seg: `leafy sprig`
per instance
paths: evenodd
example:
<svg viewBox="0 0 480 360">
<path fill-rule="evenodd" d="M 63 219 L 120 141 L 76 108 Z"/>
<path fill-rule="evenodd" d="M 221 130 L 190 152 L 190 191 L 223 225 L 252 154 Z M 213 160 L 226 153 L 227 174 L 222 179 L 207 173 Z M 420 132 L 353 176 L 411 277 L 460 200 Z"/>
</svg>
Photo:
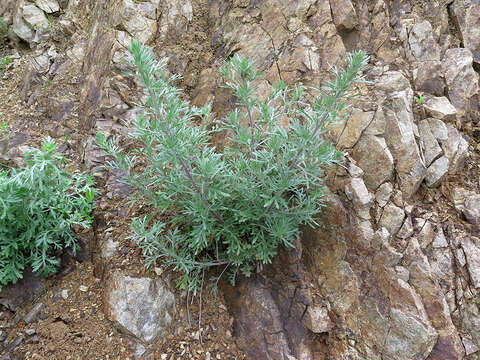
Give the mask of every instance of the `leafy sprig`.
<svg viewBox="0 0 480 360">
<path fill-rule="evenodd" d="M 0 284 L 16 283 L 27 266 L 31 266 L 34 272 L 46 276 L 57 270 L 59 265 L 57 254 L 58 250 L 70 248 L 75 252 L 77 245 L 72 225 L 88 228 L 92 220 L 94 190 L 92 177 L 80 174 L 69 174 L 64 167 L 66 160 L 57 150 L 56 144 L 49 137 L 42 142 L 41 150 L 35 149 L 26 154 L 24 168 L 6 170 L 0 168 Z"/>
</svg>

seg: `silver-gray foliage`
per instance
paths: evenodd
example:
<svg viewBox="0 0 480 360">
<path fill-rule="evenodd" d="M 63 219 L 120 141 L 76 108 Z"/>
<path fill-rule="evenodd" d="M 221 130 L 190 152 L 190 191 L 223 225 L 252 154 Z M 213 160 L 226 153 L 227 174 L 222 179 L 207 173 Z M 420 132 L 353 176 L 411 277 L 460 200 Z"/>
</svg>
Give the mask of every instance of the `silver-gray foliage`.
<svg viewBox="0 0 480 360">
<path fill-rule="evenodd" d="M 256 80 L 261 77 L 249 60 L 236 56 L 231 58 L 221 69 L 226 88 L 232 89 L 238 106 L 212 129 L 206 128 L 211 106 L 198 108 L 181 99 L 181 92 L 173 84 L 179 76 L 166 76 L 165 60 L 156 61 L 152 50 L 133 40 L 131 50 L 137 70 L 136 75 L 146 87 L 148 97 L 143 107 L 143 114 L 135 121 L 135 129 L 131 136 L 140 147 L 127 153 L 118 146 L 118 139 L 107 139 L 99 133 L 96 140 L 111 157 L 110 166 L 122 169 L 128 173 L 122 181 L 137 189 L 137 201 L 142 201 L 154 208 L 155 212 L 132 222 L 132 238 L 142 247 L 147 267 L 158 262 L 180 272 L 179 285 L 195 292 L 202 285 L 205 269 L 217 266 L 218 272 L 211 283 L 215 286 L 222 274 L 227 273 L 233 283 L 238 272 L 248 277 L 258 264 L 270 263 L 281 247 L 293 247 L 301 225 L 317 226 L 314 216 L 321 210 L 326 167 L 341 161 L 342 155 L 323 135 L 329 125 L 339 120 L 350 84 L 363 79 L 356 76 L 368 62 L 364 52 L 360 51 L 348 57 L 345 72 L 333 67 L 334 77 L 325 86 L 312 88 L 297 87 L 289 88 L 282 80 L 272 86 L 268 98 L 261 102 Z M 212 146 L 212 137 L 217 131 L 226 134 L 225 146 L 220 150 Z M 311 105 L 305 102 L 307 89 L 319 95 Z M 161 220 L 168 214 L 168 223 Z"/>
</svg>

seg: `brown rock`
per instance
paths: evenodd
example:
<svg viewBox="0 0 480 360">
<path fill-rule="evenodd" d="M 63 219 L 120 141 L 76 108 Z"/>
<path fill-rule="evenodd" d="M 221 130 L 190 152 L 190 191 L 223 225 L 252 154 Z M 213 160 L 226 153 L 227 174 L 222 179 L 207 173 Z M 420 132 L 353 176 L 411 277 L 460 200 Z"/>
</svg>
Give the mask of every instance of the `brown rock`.
<svg viewBox="0 0 480 360">
<path fill-rule="evenodd" d="M 443 77 L 443 72 L 442 63 L 439 61 L 425 61 L 420 63 L 413 73 L 414 77 L 415 90 L 421 92 L 438 96 L 443 96 L 445 88 L 445 81 Z"/>
<path fill-rule="evenodd" d="M 332 11 L 333 16 L 333 20 L 335 24 L 339 30 L 351 30 L 355 28 L 358 24 L 358 20 L 356 12 L 354 6 L 350 0 L 331 0 L 330 4 Z"/>
<path fill-rule="evenodd" d="M 364 170 L 364 180 L 366 184 L 371 190 L 375 190 L 383 183 L 391 178 L 393 174 L 393 158 L 388 148 L 384 139 L 380 137 L 372 135 L 363 135 L 360 139 L 352 151 L 352 157 L 356 160 L 358 165 Z"/>
</svg>

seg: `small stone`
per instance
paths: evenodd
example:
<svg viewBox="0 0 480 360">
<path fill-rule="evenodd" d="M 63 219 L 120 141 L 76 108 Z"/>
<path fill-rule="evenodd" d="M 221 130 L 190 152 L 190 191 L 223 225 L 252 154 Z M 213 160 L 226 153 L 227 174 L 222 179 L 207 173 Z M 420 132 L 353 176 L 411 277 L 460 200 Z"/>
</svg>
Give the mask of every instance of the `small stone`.
<svg viewBox="0 0 480 360">
<path fill-rule="evenodd" d="M 110 277 L 105 292 L 106 315 L 108 319 L 115 322 L 121 329 L 134 335 L 145 343 L 149 343 L 154 341 L 159 337 L 164 338 L 168 333 L 175 314 L 175 297 L 161 279 L 141 278 L 134 278 L 117 271 Z"/>
<path fill-rule="evenodd" d="M 462 341 L 465 349 L 465 355 L 469 356 L 470 355 L 476 353 L 479 349 L 471 339 L 466 337 L 462 337 Z"/>
<path fill-rule="evenodd" d="M 468 222 L 475 225 L 480 225 L 480 194 L 476 194 L 466 198 L 464 205 L 463 213 Z"/>
<path fill-rule="evenodd" d="M 61 292 L 61 296 L 64 300 L 68 299 L 69 296 L 68 291 L 67 289 L 63 289 Z"/>
<path fill-rule="evenodd" d="M 397 265 L 396 267 L 395 265 L 395 270 L 399 278 L 406 282 L 410 281 L 409 280 L 410 274 L 408 269 L 402 266 Z"/>
<path fill-rule="evenodd" d="M 22 6 L 24 20 L 36 30 L 44 32 L 48 31 L 50 25 L 43 11 L 39 9 L 39 8 L 32 4 Z"/>
<path fill-rule="evenodd" d="M 404 211 L 400 208 L 396 206 L 392 203 L 385 206 L 380 222 L 381 226 L 385 227 L 392 236 L 397 234 L 401 227 L 402 226 L 405 215 Z"/>
<path fill-rule="evenodd" d="M 134 356 L 137 359 L 141 358 L 145 353 L 146 351 L 146 347 L 139 343 L 137 343 L 135 347 Z"/>
<path fill-rule="evenodd" d="M 449 160 L 449 173 L 453 174 L 458 172 L 462 170 L 464 166 L 469 155 L 468 148 L 468 142 L 464 139 L 462 135 L 452 124 L 447 124 L 448 134 L 448 140 L 442 144 L 442 148 L 444 152 L 445 157 Z"/>
<path fill-rule="evenodd" d="M 422 120 L 419 124 L 420 145 L 424 155 L 425 164 L 427 167 L 436 159 L 442 154 L 442 150 L 439 145 L 437 141 L 430 128 L 428 120 Z"/>
<path fill-rule="evenodd" d="M 465 266 L 466 264 L 466 260 L 465 255 L 462 249 L 457 249 L 456 252 L 456 257 L 461 267 Z"/>
<path fill-rule="evenodd" d="M 313 306 L 309 306 L 302 320 L 303 324 L 314 333 L 324 333 L 330 331 L 333 327 L 331 320 L 325 307 Z"/>
<path fill-rule="evenodd" d="M 47 13 L 52 13 L 56 12 L 60 10 L 60 7 L 57 1 L 55 0 L 35 0 L 35 4 L 41 9 Z"/>
<path fill-rule="evenodd" d="M 377 202 L 380 207 L 384 207 L 388 202 L 393 191 L 393 187 L 392 187 L 391 183 L 388 182 L 383 184 L 378 188 L 376 193 L 375 196 Z"/>
<path fill-rule="evenodd" d="M 84 285 L 80 285 L 79 288 L 79 290 L 83 292 L 87 292 L 88 291 L 88 287 Z"/>
<path fill-rule="evenodd" d="M 348 165 L 348 171 L 349 175 L 353 178 L 358 178 L 362 177 L 364 173 L 362 169 L 356 165 L 351 162 Z"/>
<path fill-rule="evenodd" d="M 430 221 L 426 221 L 417 236 L 417 238 L 422 249 L 425 249 L 428 245 L 432 243 L 435 236 L 434 229 L 432 224 Z"/>
<path fill-rule="evenodd" d="M 427 120 L 429 124 L 431 132 L 438 141 L 443 142 L 447 141 L 448 139 L 448 129 L 445 123 L 441 120 L 433 118 L 432 118 L 427 119 Z"/>
<path fill-rule="evenodd" d="M 44 310 L 45 306 L 43 303 L 38 303 L 24 316 L 23 320 L 27 323 L 32 323 L 37 320 L 37 319 L 42 311 Z"/>
<path fill-rule="evenodd" d="M 476 289 L 480 288 L 480 239 L 473 237 L 465 237 L 462 241 L 462 247 L 464 254 L 466 257 L 466 262 L 470 276 Z M 465 259 L 461 262 L 465 263 Z M 459 248 L 458 251 L 462 251 Z"/>
<path fill-rule="evenodd" d="M 38 344 L 40 341 L 40 337 L 38 335 L 34 335 L 25 342 L 28 344 Z"/>
<path fill-rule="evenodd" d="M 398 232 L 396 236 L 401 239 L 406 239 L 413 235 L 414 231 L 412 221 L 409 215 L 405 220 L 402 226 Z"/>
<path fill-rule="evenodd" d="M 443 97 L 433 97 L 427 100 L 424 104 L 424 108 L 428 114 L 435 118 L 446 121 L 455 121 L 456 116 L 457 112 L 456 108 L 454 107 L 446 97 L 442 96 Z"/>
<path fill-rule="evenodd" d="M 36 332 L 37 331 L 33 328 L 32 328 L 25 330 L 25 333 L 30 336 L 35 334 Z"/>
<path fill-rule="evenodd" d="M 353 203 L 355 210 L 360 218 L 368 221 L 371 217 L 369 211 L 371 207 L 372 201 L 372 197 L 369 192 L 362 179 L 360 178 L 352 178 L 347 186 L 346 185 L 345 192 L 347 196 Z"/>
<path fill-rule="evenodd" d="M 427 170 L 427 174 L 425 178 L 426 183 L 428 187 L 435 187 L 439 185 L 441 181 L 448 172 L 449 168 L 449 161 L 444 155 L 431 164 Z"/>
<path fill-rule="evenodd" d="M 436 248 L 444 248 L 448 247 L 448 244 L 442 229 L 439 226 L 438 228 L 438 232 L 432 244 L 433 247 Z"/>
</svg>

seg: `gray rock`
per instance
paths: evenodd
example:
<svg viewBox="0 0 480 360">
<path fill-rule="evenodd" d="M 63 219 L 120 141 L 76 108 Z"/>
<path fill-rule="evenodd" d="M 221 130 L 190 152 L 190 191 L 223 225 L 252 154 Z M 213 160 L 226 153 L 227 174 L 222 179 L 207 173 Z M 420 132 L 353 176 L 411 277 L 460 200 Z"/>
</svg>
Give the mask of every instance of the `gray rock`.
<svg viewBox="0 0 480 360">
<path fill-rule="evenodd" d="M 353 162 L 349 162 L 347 170 L 348 174 L 353 178 L 361 178 L 364 174 L 363 170 L 359 167 L 354 164 Z"/>
<path fill-rule="evenodd" d="M 423 120 L 418 124 L 418 128 L 420 137 L 420 146 L 423 151 L 425 163 L 427 167 L 436 159 L 442 154 L 442 150 L 439 145 L 437 141 L 430 128 L 428 120 Z"/>
<path fill-rule="evenodd" d="M 31 336 L 35 334 L 36 332 L 37 331 L 33 328 L 29 328 L 31 329 L 26 329 L 25 332 L 27 335 Z"/>
<path fill-rule="evenodd" d="M 29 43 L 33 40 L 35 33 L 31 28 L 31 27 L 27 25 L 22 16 L 21 11 L 17 11 L 16 15 L 14 16 L 13 21 L 12 30 L 16 36 L 17 36 L 21 39 Z"/>
<path fill-rule="evenodd" d="M 404 210 L 396 206 L 392 203 L 388 203 L 384 208 L 380 222 L 380 226 L 382 226 L 386 228 L 392 236 L 396 235 L 400 229 L 403 223 L 405 216 Z"/>
<path fill-rule="evenodd" d="M 480 3 L 473 1 L 466 1 L 456 0 L 452 6 L 452 10 L 453 16 L 460 31 L 464 47 L 469 49 L 472 53 L 475 62 L 480 63 L 480 34 L 479 30 L 480 26 Z"/>
<path fill-rule="evenodd" d="M 438 141 L 443 142 L 447 141 L 448 139 L 448 129 L 445 123 L 441 120 L 433 118 L 430 118 L 426 120 L 428 120 L 430 127 L 430 129 L 432 133 Z"/>
<path fill-rule="evenodd" d="M 140 343 L 137 343 L 135 347 L 134 354 L 134 358 L 137 359 L 141 358 L 144 354 L 145 354 L 146 350 L 145 346 Z"/>
<path fill-rule="evenodd" d="M 409 279 L 410 276 L 409 271 L 407 268 L 397 265 L 399 266 L 395 266 L 395 270 L 397 274 L 400 279 L 407 283 Z"/>
<path fill-rule="evenodd" d="M 23 320 L 27 323 L 32 323 L 38 320 L 39 317 L 42 312 L 45 308 L 45 305 L 42 303 L 38 303 L 24 316 Z"/>
<path fill-rule="evenodd" d="M 114 241 L 111 237 L 109 237 L 102 243 L 101 248 L 101 253 L 102 257 L 106 260 L 108 260 L 112 258 L 116 252 L 119 246 L 120 245 L 118 241 Z"/>
<path fill-rule="evenodd" d="M 424 104 L 424 108 L 428 114 L 437 119 L 448 121 L 455 121 L 456 116 L 457 112 L 456 108 L 454 107 L 446 97 L 443 96 L 439 97 L 433 97 L 428 99 Z"/>
<path fill-rule="evenodd" d="M 48 56 L 42 54 L 32 58 L 31 63 L 33 67 L 37 72 L 42 73 L 47 73 L 49 69 L 50 65 L 50 60 Z"/>
<path fill-rule="evenodd" d="M 464 251 L 461 249 L 457 249 L 455 253 L 457 260 L 460 266 L 463 267 L 465 266 L 467 262 L 466 259 Z M 467 247 L 468 249 L 468 246 Z"/>
<path fill-rule="evenodd" d="M 436 236 L 432 244 L 433 247 L 436 248 L 444 248 L 448 247 L 448 243 L 445 236 L 443 231 L 440 226 L 439 228 L 438 226 L 437 231 L 438 231 Z"/>
<path fill-rule="evenodd" d="M 468 148 L 468 143 L 453 125 L 449 124 L 447 125 L 448 133 L 448 140 L 442 144 L 442 148 L 444 152 L 445 157 L 449 160 L 449 173 L 456 173 L 461 170 L 462 170 L 469 155 Z"/>
<path fill-rule="evenodd" d="M 22 7 L 23 18 L 31 27 L 37 31 L 41 31 L 44 32 L 48 30 L 50 25 L 43 11 L 39 9 L 39 8 L 32 4 L 27 4 Z"/>
<path fill-rule="evenodd" d="M 479 349 L 475 343 L 473 342 L 471 338 L 463 337 L 462 338 L 462 342 L 465 349 L 465 355 L 469 356 L 477 352 L 478 352 Z"/>
<path fill-rule="evenodd" d="M 470 237 L 466 236 L 461 240 L 461 245 L 466 257 L 466 261 L 468 270 L 473 283 L 475 288 L 480 288 L 480 239 L 474 237 Z"/>
<path fill-rule="evenodd" d="M 60 9 L 59 3 L 55 0 L 35 0 L 35 3 L 39 8 L 47 13 L 53 13 L 59 11 Z"/>
<path fill-rule="evenodd" d="M 406 239 L 413 235 L 414 233 L 414 229 L 412 221 L 410 216 L 407 216 L 403 223 L 403 224 L 400 229 L 396 235 L 399 239 Z"/>
<path fill-rule="evenodd" d="M 441 181 L 448 172 L 449 168 L 449 160 L 444 155 L 431 164 L 427 170 L 427 173 L 425 179 L 426 183 L 428 187 L 435 187 L 439 185 Z"/>
<path fill-rule="evenodd" d="M 123 330 L 132 334 L 144 342 L 149 343 L 154 341 L 159 337 L 164 337 L 168 332 L 169 327 L 175 315 L 175 298 L 160 279 L 156 280 L 148 278 L 135 278 L 127 276 L 119 272 L 114 272 L 109 280 L 105 293 L 106 317 L 114 322 Z"/>
<path fill-rule="evenodd" d="M 471 196 L 475 195 L 475 192 L 473 191 L 462 188 L 457 187 L 457 188 L 450 192 L 449 197 L 454 206 L 457 211 L 463 211 L 465 202 L 468 197 Z"/>
<path fill-rule="evenodd" d="M 476 194 L 466 198 L 464 205 L 463 213 L 468 221 L 473 224 L 476 225 L 480 225 L 480 194 Z"/>
<path fill-rule="evenodd" d="M 470 116 L 471 103 L 472 99 L 478 92 L 478 80 L 479 76 L 473 68 L 473 58 L 470 50 L 462 48 L 456 48 L 452 49 L 448 49 L 445 54 L 443 63 L 447 88 L 448 96 L 452 104 L 457 110 L 460 115 L 468 117 Z"/>
<path fill-rule="evenodd" d="M 347 196 L 353 203 L 355 210 L 360 218 L 368 221 L 371 217 L 369 211 L 371 207 L 372 203 L 372 197 L 368 191 L 362 179 L 358 178 L 352 178 L 349 184 L 345 187 L 345 192 Z"/>
<path fill-rule="evenodd" d="M 410 48 L 413 54 L 417 61 L 429 61 L 440 60 L 440 48 L 436 42 L 433 36 L 432 26 L 429 21 L 425 20 L 425 21 L 419 23 L 415 23 L 412 27 L 409 34 L 409 42 Z"/>
<path fill-rule="evenodd" d="M 375 196 L 377 202 L 380 207 L 384 207 L 387 203 L 392 195 L 393 189 L 392 185 L 389 183 L 383 183 L 377 190 Z"/>
</svg>

